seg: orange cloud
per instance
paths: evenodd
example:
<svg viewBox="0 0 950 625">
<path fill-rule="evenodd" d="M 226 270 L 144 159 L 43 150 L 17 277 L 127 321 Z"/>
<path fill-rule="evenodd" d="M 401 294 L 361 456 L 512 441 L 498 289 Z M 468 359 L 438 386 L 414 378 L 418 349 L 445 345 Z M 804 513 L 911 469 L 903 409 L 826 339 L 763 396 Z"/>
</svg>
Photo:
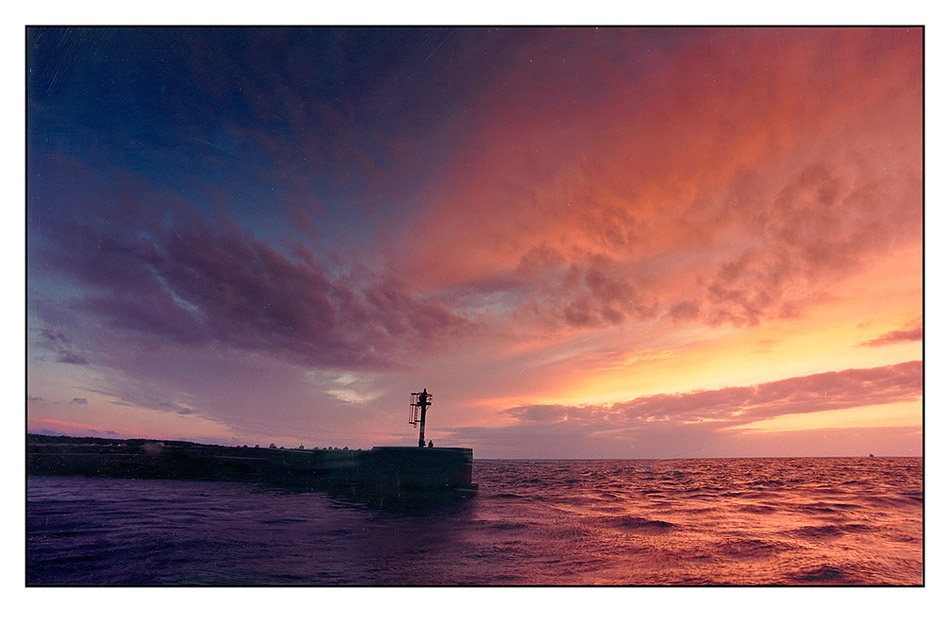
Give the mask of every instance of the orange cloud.
<svg viewBox="0 0 950 625">
<path fill-rule="evenodd" d="M 615 425 L 664 421 L 683 424 L 702 423 L 717 423 L 719 427 L 727 427 L 790 414 L 800 414 L 892 403 L 918 398 L 922 391 L 922 361 L 911 361 L 897 365 L 823 373 L 748 386 L 648 396 L 607 406 L 525 406 L 505 411 L 524 423 L 575 421 Z"/>
<path fill-rule="evenodd" d="M 499 441 L 525 441 L 534 446 L 540 443 L 572 450 L 567 457 L 604 456 L 609 452 L 643 457 L 661 457 L 678 448 L 683 455 L 730 455 L 745 445 L 742 437 L 768 429 L 768 421 L 790 415 L 829 414 L 824 423 L 812 423 L 800 429 L 852 428 L 867 423 L 850 414 L 851 423 L 838 424 L 834 413 L 888 405 L 912 408 L 922 393 L 922 361 L 910 361 L 896 365 L 829 372 L 740 387 L 643 396 L 630 401 L 599 405 L 525 405 L 505 410 L 503 415 L 512 419 L 510 424 L 493 427 L 466 427 L 453 429 L 455 436 L 467 441 L 506 448 L 518 458 L 517 444 L 504 444 Z M 907 430 L 906 420 L 875 424 L 879 441 L 881 428 Z M 790 431 L 786 424 L 780 424 L 776 431 Z M 918 432 L 920 426 L 908 426 Z"/>
<path fill-rule="evenodd" d="M 675 32 L 676 46 L 657 46 L 658 32 L 624 31 L 567 31 L 547 45 L 546 65 L 532 64 L 541 52 L 527 47 L 465 113 L 465 141 L 439 171 L 441 178 L 421 201 L 425 209 L 403 240 L 423 241 L 423 245 L 400 249 L 396 266 L 420 286 L 441 294 L 445 301 L 493 302 L 504 315 L 516 314 L 521 321 L 580 328 L 609 325 L 668 314 L 677 319 L 743 326 L 796 315 L 840 278 L 876 260 L 887 248 L 919 244 L 921 232 L 921 64 L 919 31 L 846 29 L 739 30 Z M 615 51 L 609 62 L 600 53 L 606 46 Z"/>
</svg>

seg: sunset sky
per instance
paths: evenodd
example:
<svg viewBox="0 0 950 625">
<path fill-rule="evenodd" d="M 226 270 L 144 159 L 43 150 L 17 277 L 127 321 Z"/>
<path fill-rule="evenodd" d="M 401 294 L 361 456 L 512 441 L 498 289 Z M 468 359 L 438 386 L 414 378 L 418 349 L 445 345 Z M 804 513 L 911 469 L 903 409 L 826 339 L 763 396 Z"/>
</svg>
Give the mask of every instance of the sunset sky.
<svg viewBox="0 0 950 625">
<path fill-rule="evenodd" d="M 27 32 L 27 355 L 27 430 L 36 433 L 177 439 L 226 444 L 361 447 L 414 443 L 419 433 L 408 423 L 410 393 L 427 388 L 434 396 L 426 433 L 437 445 L 473 447 L 477 458 L 636 458 L 922 454 L 923 214 L 923 32 L 920 28 L 220 29 L 39 29 Z"/>
</svg>

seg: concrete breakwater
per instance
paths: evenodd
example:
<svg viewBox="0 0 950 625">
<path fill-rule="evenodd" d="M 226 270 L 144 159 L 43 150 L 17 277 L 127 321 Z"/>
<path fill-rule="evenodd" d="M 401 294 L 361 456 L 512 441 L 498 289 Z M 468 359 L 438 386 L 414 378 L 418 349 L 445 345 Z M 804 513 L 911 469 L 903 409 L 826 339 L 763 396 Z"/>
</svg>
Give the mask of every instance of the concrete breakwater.
<svg viewBox="0 0 950 625">
<path fill-rule="evenodd" d="M 96 477 L 256 482 L 297 489 L 331 491 L 373 501 L 398 501 L 472 495 L 476 487 L 472 482 L 472 449 L 459 448 L 375 447 L 371 450 L 319 450 L 232 447 L 177 441 L 138 439 L 122 440 L 50 436 L 29 434 L 27 438 L 27 472 L 31 475 L 81 475 Z"/>
</svg>

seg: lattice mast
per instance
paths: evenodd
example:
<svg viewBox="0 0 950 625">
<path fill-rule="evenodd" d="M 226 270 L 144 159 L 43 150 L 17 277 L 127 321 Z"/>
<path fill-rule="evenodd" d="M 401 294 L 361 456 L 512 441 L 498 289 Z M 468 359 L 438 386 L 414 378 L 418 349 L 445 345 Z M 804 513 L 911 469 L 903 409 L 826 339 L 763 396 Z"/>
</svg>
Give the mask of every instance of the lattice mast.
<svg viewBox="0 0 950 625">
<path fill-rule="evenodd" d="M 418 445 L 420 448 L 425 447 L 425 423 L 427 407 L 431 405 L 432 394 L 429 394 L 425 388 L 422 392 L 416 393 L 411 393 L 411 404 L 410 423 L 419 426 L 419 440 Z"/>
</svg>

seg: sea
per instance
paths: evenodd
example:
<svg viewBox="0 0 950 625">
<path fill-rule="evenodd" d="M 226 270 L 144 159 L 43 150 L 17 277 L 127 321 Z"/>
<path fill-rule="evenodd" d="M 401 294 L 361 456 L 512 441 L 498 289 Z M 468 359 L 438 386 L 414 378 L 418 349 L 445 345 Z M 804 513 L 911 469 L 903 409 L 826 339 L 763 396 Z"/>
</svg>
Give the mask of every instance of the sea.
<svg viewBox="0 0 950 625">
<path fill-rule="evenodd" d="M 416 508 L 386 509 L 320 492 L 297 492 L 259 484 L 32 476 L 26 482 L 26 586 L 726 586 L 923 586 L 923 462 L 921 458 L 862 458 L 792 458 L 628 460 L 474 460 L 474 480 L 480 485 L 476 497 Z"/>
</svg>

